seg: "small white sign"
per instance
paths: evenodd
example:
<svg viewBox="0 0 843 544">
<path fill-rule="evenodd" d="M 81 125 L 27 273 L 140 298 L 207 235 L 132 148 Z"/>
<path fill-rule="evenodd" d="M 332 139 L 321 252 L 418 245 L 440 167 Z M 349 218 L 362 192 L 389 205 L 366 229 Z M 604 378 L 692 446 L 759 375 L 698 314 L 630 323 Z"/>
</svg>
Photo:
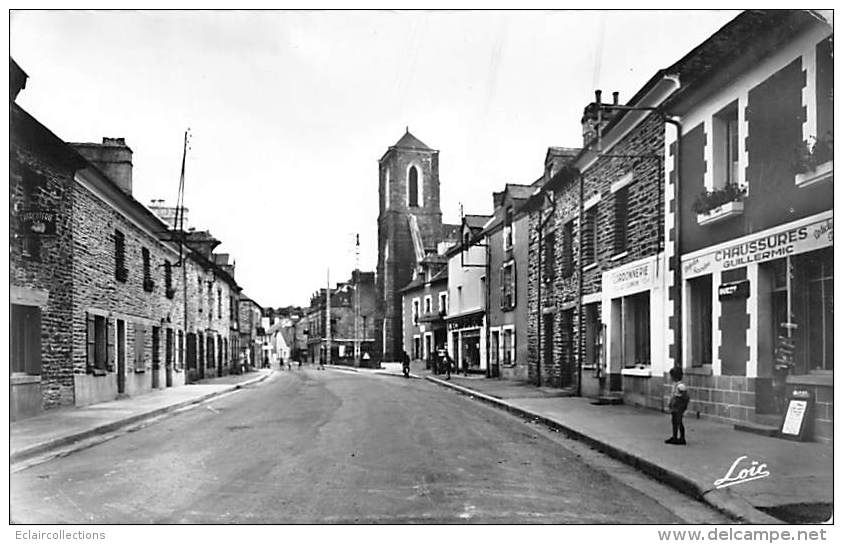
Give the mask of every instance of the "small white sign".
<svg viewBox="0 0 843 544">
<path fill-rule="evenodd" d="M 799 435 L 800 431 L 807 407 L 807 401 L 803 400 L 790 400 L 784 422 L 781 429 L 782 434 L 795 435 Z"/>
</svg>

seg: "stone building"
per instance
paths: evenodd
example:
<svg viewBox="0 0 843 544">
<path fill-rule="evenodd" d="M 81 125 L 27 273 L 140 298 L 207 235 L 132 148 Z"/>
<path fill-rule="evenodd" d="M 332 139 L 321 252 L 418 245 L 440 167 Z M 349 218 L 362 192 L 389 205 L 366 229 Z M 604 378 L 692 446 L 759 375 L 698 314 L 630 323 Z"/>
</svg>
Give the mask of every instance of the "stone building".
<svg viewBox="0 0 843 544">
<path fill-rule="evenodd" d="M 256 302 L 244 294 L 241 294 L 238 301 L 239 332 L 239 349 L 238 360 L 247 368 L 260 367 L 262 363 L 264 330 L 261 325 L 263 314 L 263 308 Z"/>
<path fill-rule="evenodd" d="M 179 247 L 173 232 L 155 214 L 132 197 L 132 151 L 122 138 L 104 138 L 102 144 L 67 144 L 13 102 L 25 82 L 25 75 L 10 59 L 10 72 L 16 85 L 10 92 L 10 157 L 11 371 L 10 390 L 12 420 L 53 408 L 84 405 L 187 383 L 185 367 L 195 358 L 199 369 L 212 368 L 215 375 L 223 371 L 230 325 L 227 303 L 237 283 L 198 246 Z"/>
<path fill-rule="evenodd" d="M 402 348 L 402 299 L 400 290 L 412 281 L 415 268 L 425 255 L 436 252 L 437 244 L 443 240 L 448 227 L 443 228 L 439 189 L 439 151 L 430 148 L 407 131 L 397 142 L 386 151 L 379 161 L 379 197 L 377 287 L 380 300 L 380 313 L 377 324 L 381 330 L 382 359 L 388 361 L 397 361 Z"/>
<path fill-rule="evenodd" d="M 400 291 L 403 297 L 403 348 L 413 360 L 424 360 L 429 367 L 438 349 L 444 349 L 447 343 L 447 333 L 444 319 L 448 309 L 448 280 L 447 259 L 440 253 L 425 256 L 419 264 L 413 280 Z"/>
<path fill-rule="evenodd" d="M 671 260 L 670 361 L 685 369 L 691 397 L 690 410 L 708 418 L 769 432 L 778 429 L 784 415 L 785 401 L 796 390 L 814 400 L 808 418 L 816 440 L 833 440 L 834 315 L 833 310 L 833 28 L 819 16 L 803 11 L 748 11 L 738 16 L 672 67 L 682 84 L 666 106 L 681 120 L 681 138 L 669 132 L 668 228 Z"/>
<path fill-rule="evenodd" d="M 366 366 L 378 364 L 373 355 L 377 346 L 377 333 L 376 322 L 378 302 L 374 273 L 355 270 L 348 281 L 339 283 L 330 290 L 331 301 L 330 316 L 331 329 L 330 340 L 331 351 L 330 362 L 334 364 L 340 364 L 352 366 Z M 314 362 L 328 362 L 327 350 L 328 342 L 326 289 L 321 289 L 311 297 L 310 306 L 307 311 L 307 336 L 309 359 Z M 359 354 L 355 354 L 355 342 L 359 342 Z"/>
</svg>

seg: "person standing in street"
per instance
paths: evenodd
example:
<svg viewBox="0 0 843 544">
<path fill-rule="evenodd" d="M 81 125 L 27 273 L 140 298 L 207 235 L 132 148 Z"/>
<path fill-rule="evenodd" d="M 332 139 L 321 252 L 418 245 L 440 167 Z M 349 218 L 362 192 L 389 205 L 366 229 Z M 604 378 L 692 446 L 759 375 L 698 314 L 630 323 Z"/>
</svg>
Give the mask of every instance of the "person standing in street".
<svg viewBox="0 0 843 544">
<path fill-rule="evenodd" d="M 402 350 L 401 363 L 402 361 L 402 371 L 405 377 L 405 378 L 409 378 L 410 358 L 406 351 L 407 350 Z"/>
<path fill-rule="evenodd" d="M 683 415 L 689 404 L 689 396 L 686 385 L 682 383 L 683 375 L 682 369 L 678 367 L 674 367 L 670 369 L 669 374 L 674 383 L 673 391 L 669 403 L 669 410 L 671 414 L 672 426 L 672 436 L 664 443 L 675 445 L 686 445 L 685 434 L 685 430 L 683 422 Z"/>
<path fill-rule="evenodd" d="M 443 363 L 446 375 L 446 380 L 450 380 L 451 376 L 451 369 L 453 362 L 448 352 L 446 351 L 443 359 Z"/>
</svg>

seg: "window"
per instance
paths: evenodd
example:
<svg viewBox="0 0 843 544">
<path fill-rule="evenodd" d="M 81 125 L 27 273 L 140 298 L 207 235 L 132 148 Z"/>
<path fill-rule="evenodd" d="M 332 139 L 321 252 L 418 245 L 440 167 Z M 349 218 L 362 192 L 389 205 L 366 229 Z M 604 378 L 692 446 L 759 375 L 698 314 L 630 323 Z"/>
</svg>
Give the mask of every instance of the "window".
<svg viewBox="0 0 843 544">
<path fill-rule="evenodd" d="M 712 139 L 713 145 L 713 174 L 714 188 L 721 188 L 728 184 L 735 184 L 739 182 L 738 156 L 739 158 L 738 104 L 736 100 L 719 112 L 714 115 L 712 127 L 713 133 Z"/>
<path fill-rule="evenodd" d="M 783 340 L 793 345 L 793 355 L 789 362 L 793 365 L 790 374 L 803 374 L 815 371 L 833 371 L 833 248 L 826 248 L 821 250 L 769 262 L 762 265 L 771 274 L 772 284 L 771 289 L 772 337 L 774 341 L 770 355 L 777 361 L 776 345 Z M 791 313 L 788 319 L 788 305 Z M 788 328 L 788 324 L 796 325 Z"/>
<path fill-rule="evenodd" d="M 222 314 L 222 291 L 221 289 L 217 289 L 217 310 L 218 318 L 221 318 Z"/>
<path fill-rule="evenodd" d="M 420 359 L 421 357 L 420 353 L 421 347 L 421 342 L 419 336 L 413 336 L 413 350 L 412 357 L 415 359 Z"/>
<path fill-rule="evenodd" d="M 833 118 L 834 94 L 833 90 L 834 74 L 833 43 L 830 37 L 816 45 L 816 101 L 817 105 L 816 118 L 816 138 L 832 137 L 833 133 Z"/>
<path fill-rule="evenodd" d="M 430 314 L 432 310 L 432 300 L 430 296 L 425 296 L 424 301 L 424 313 L 426 314 Z"/>
<path fill-rule="evenodd" d="M 41 206 L 40 195 L 45 190 L 46 184 L 46 178 L 26 167 L 23 167 L 22 186 L 23 199 L 22 200 L 22 210 L 33 209 L 38 210 Z M 41 261 L 41 237 L 31 232 L 24 233 L 22 241 L 22 257 L 36 261 Z"/>
<path fill-rule="evenodd" d="M 31 375 L 41 375 L 41 313 L 39 307 L 18 305 L 12 304 L 11 308 L 10 323 L 10 352 L 11 358 L 10 373 L 23 373 Z"/>
<path fill-rule="evenodd" d="M 415 298 L 412 302 L 412 325 L 418 325 L 419 321 L 419 300 Z"/>
<path fill-rule="evenodd" d="M 463 299 L 462 286 L 457 286 L 458 309 L 461 309 L 463 304 Z"/>
<path fill-rule="evenodd" d="M 439 312 L 443 315 L 447 314 L 447 292 L 441 292 L 439 295 Z"/>
<path fill-rule="evenodd" d="M 499 364 L 500 338 L 500 331 L 496 330 L 491 331 L 490 346 L 490 358 L 492 367 Z"/>
<path fill-rule="evenodd" d="M 142 248 L 143 272 L 143 289 L 148 292 L 152 292 L 154 287 L 154 283 L 151 277 L 151 273 L 150 254 L 148 248 Z"/>
<path fill-rule="evenodd" d="M 143 325 L 135 323 L 134 328 L 135 333 L 134 340 L 134 372 L 144 372 L 146 367 L 145 360 L 145 347 L 147 331 Z"/>
<path fill-rule="evenodd" d="M 502 356 L 502 363 L 505 365 L 513 365 L 515 361 L 513 352 L 514 344 L 514 329 L 503 329 L 503 338 L 502 347 L 503 351 Z"/>
<path fill-rule="evenodd" d="M 599 205 L 595 205 L 585 211 L 585 220 L 583 225 L 581 234 L 583 247 L 582 250 L 583 265 L 588 265 L 594 263 L 596 259 L 598 244 L 598 235 L 597 226 Z"/>
<path fill-rule="evenodd" d="M 113 352 L 114 341 L 114 334 L 109 334 L 108 328 L 110 324 L 105 317 L 88 313 L 87 316 L 87 351 L 86 368 L 87 372 L 97 375 L 104 375 L 108 369 L 109 363 L 109 351 Z"/>
<path fill-rule="evenodd" d="M 171 299 L 174 298 L 175 292 L 173 288 L 172 281 L 172 266 L 169 261 L 165 261 L 164 266 L 165 293 L 167 298 Z"/>
<path fill-rule="evenodd" d="M 600 303 L 584 304 L 585 330 L 585 356 L 584 367 L 593 369 L 601 365 L 603 354 L 602 348 L 603 340 L 603 330 L 600 318 Z"/>
<path fill-rule="evenodd" d="M 544 247 L 543 275 L 546 281 L 553 281 L 556 277 L 556 235 L 554 231 L 546 233 L 543 241 Z M 563 275 L 564 273 L 564 264 L 563 266 Z"/>
<path fill-rule="evenodd" d="M 628 187 L 624 187 L 617 190 L 614 194 L 614 209 L 613 242 L 613 253 L 617 255 L 627 251 L 627 235 L 628 231 L 627 227 L 628 213 Z"/>
<path fill-rule="evenodd" d="M 574 271 L 574 262 L 573 255 L 574 251 L 573 244 L 573 221 L 569 221 L 563 226 L 562 237 L 562 262 L 561 273 L 564 278 L 568 278 L 572 276 Z"/>
<path fill-rule="evenodd" d="M 504 219 L 503 238 L 504 250 L 512 248 L 514 243 L 514 235 L 513 212 L 511 207 L 506 210 Z"/>
<path fill-rule="evenodd" d="M 408 173 L 408 206 L 413 207 L 419 207 L 418 188 L 418 172 L 415 166 L 411 166 Z"/>
<path fill-rule="evenodd" d="M 198 307 L 198 313 L 202 313 L 203 311 L 202 283 L 202 279 L 200 275 L 197 275 L 197 295 L 196 295 Z"/>
<path fill-rule="evenodd" d="M 688 285 L 690 293 L 690 313 L 688 327 L 690 347 L 691 367 L 699 367 L 712 364 L 712 275 L 706 275 L 688 280 Z"/>
<path fill-rule="evenodd" d="M 625 368 L 632 368 L 650 365 L 650 292 L 645 292 L 621 298 L 621 358 Z"/>
<path fill-rule="evenodd" d="M 500 287 L 501 291 L 501 308 L 505 310 L 509 310 L 514 308 L 516 303 L 516 279 L 515 262 L 511 261 L 502 265 L 500 279 L 501 283 Z"/>
<path fill-rule="evenodd" d="M 176 353 L 177 358 L 175 368 L 178 369 L 183 369 L 185 364 L 184 351 L 184 332 L 180 329 L 177 334 L 177 346 Z"/>
<path fill-rule="evenodd" d="M 114 236 L 115 268 L 115 278 L 121 282 L 127 282 L 128 271 L 125 265 L 125 235 L 120 231 L 115 229 Z"/>
</svg>

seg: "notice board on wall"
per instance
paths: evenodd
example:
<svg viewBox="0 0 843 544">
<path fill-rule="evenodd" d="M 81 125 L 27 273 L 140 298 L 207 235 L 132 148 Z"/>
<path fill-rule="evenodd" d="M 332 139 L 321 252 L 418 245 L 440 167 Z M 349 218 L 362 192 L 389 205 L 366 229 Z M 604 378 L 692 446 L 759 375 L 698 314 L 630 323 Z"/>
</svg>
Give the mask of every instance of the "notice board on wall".
<svg viewBox="0 0 843 544">
<path fill-rule="evenodd" d="M 813 408 L 813 396 L 809 390 L 795 389 L 788 399 L 780 430 L 780 435 L 784 438 L 801 441 L 810 440 L 810 431 Z"/>
</svg>

